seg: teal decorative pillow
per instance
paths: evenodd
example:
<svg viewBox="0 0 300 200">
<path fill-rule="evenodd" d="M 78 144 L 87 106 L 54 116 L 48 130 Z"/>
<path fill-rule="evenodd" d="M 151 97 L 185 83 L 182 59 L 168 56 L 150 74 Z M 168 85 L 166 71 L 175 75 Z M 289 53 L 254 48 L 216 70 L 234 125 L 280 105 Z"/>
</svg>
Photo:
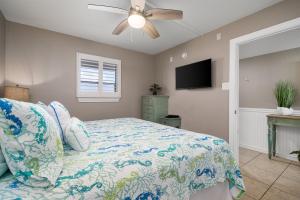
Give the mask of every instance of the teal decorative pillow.
<svg viewBox="0 0 300 200">
<path fill-rule="evenodd" d="M 64 138 L 64 136 L 65 130 L 71 118 L 69 112 L 66 108 L 65 106 L 60 103 L 56 101 L 54 101 L 50 103 L 48 107 L 49 107 L 48 112 L 50 113 L 57 123 L 59 127 L 59 131 L 62 142 L 65 143 Z"/>
<path fill-rule="evenodd" d="M 3 154 L 1 150 L 1 147 L 0 150 L 0 177 L 6 172 L 8 168 Z"/>
<path fill-rule="evenodd" d="M 86 151 L 89 147 L 90 144 L 88 136 L 88 132 L 84 123 L 77 118 L 76 117 L 72 117 L 67 126 L 65 132 L 65 139 L 66 143 L 70 145 L 74 150 L 79 151 Z"/>
<path fill-rule="evenodd" d="M 13 175 L 21 182 L 27 185 L 35 187 L 47 187 L 55 184 L 55 182 L 62 170 L 63 164 L 63 146 L 59 135 L 58 128 L 53 118 L 43 109 L 39 105 L 6 99 L 0 99 L 0 140 L 2 151 L 8 166 Z"/>
</svg>

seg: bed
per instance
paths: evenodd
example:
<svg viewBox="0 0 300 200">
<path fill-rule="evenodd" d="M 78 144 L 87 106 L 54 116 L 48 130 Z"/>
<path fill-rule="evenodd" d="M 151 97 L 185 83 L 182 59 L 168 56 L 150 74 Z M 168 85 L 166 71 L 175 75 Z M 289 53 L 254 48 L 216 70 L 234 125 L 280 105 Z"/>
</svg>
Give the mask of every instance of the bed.
<svg viewBox="0 0 300 200">
<path fill-rule="evenodd" d="M 117 119 L 102 120 L 86 122 L 90 135 L 91 146 L 87 152 L 77 152 L 65 145 L 64 168 L 54 187 L 45 189 L 26 186 L 18 182 L 8 171 L 0 180 L 0 199 L 98 199 L 111 200 L 118 199 L 127 200 L 170 199 L 174 200 L 197 199 L 220 199 L 220 195 L 225 200 L 238 199 L 244 191 L 244 185 L 239 168 L 227 143 L 223 140 L 212 136 L 174 128 L 133 118 L 121 118 Z"/>
</svg>

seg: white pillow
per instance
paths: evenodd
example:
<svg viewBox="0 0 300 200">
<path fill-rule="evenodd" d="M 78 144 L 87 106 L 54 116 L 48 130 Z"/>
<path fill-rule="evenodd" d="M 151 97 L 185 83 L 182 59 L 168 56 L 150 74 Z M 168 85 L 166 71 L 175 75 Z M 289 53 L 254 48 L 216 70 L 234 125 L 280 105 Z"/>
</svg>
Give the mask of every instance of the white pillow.
<svg viewBox="0 0 300 200">
<path fill-rule="evenodd" d="M 70 115 L 69 111 L 65 108 L 65 106 L 58 102 L 56 101 L 52 101 L 48 106 L 48 111 L 55 120 L 57 123 L 59 127 L 59 131 L 62 142 L 65 143 L 65 137 L 64 139 L 65 130 L 71 118 Z"/>
<path fill-rule="evenodd" d="M 48 109 L 49 109 L 47 105 L 44 103 L 40 101 L 38 101 L 37 104 L 38 105 L 44 109 L 48 112 L 49 112 Z"/>
<path fill-rule="evenodd" d="M 74 150 L 79 151 L 86 151 L 89 147 L 90 144 L 88 136 L 88 132 L 84 123 L 77 118 L 76 117 L 72 117 L 65 131 L 65 139 L 66 143 L 70 145 Z"/>
</svg>

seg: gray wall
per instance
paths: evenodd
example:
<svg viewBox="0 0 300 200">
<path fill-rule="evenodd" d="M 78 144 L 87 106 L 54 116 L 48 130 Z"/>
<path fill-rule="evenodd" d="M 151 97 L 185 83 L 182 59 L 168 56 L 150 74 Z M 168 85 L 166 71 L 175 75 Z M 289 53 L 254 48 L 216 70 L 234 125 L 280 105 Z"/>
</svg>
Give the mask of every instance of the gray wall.
<svg viewBox="0 0 300 200">
<path fill-rule="evenodd" d="M 156 81 L 161 84 L 164 89 L 166 94 L 170 95 L 170 105 L 169 109 L 171 113 L 182 115 L 183 123 L 183 128 L 199 132 L 209 133 L 228 140 L 229 120 L 228 114 L 229 106 L 229 95 L 228 91 L 221 91 L 221 83 L 229 81 L 229 40 L 245 34 L 249 33 L 295 18 L 300 17 L 300 0 L 287 0 L 249 16 L 211 32 L 203 35 L 195 39 L 159 54 L 156 58 Z M 175 91 L 175 67 L 208 58 L 211 58 L 216 61 L 214 67 L 214 87 L 209 89 Z M 188 56 L 185 60 L 180 57 L 184 50 L 187 50 Z M 222 40 L 216 41 L 216 33 L 222 33 Z M 174 62 L 170 64 L 169 60 L 170 56 L 174 56 Z"/>
<path fill-rule="evenodd" d="M 36 28 L 11 22 L 6 22 L 6 82 L 9 84 L 18 84 L 30 87 L 30 92 L 33 102 L 40 101 L 47 103 L 53 100 L 57 100 L 65 104 L 72 114 L 84 120 L 93 120 L 106 118 L 125 117 L 140 117 L 141 111 L 141 96 L 148 93 L 148 87 L 154 82 L 154 57 L 144 54 L 82 39 L 62 34 Z M 76 96 L 76 52 L 80 52 L 119 59 L 122 60 L 122 97 L 119 103 L 78 103 Z"/>
<path fill-rule="evenodd" d="M 3 93 L 3 87 L 5 79 L 5 20 L 4 15 L 3 17 L 1 10 L 0 12 L 0 97 L 2 97 Z"/>
<path fill-rule="evenodd" d="M 276 83 L 280 80 L 287 80 L 292 81 L 298 92 L 300 95 L 300 48 L 284 51 L 260 56 L 244 59 L 240 61 L 240 107 L 259 108 L 276 108 L 277 106 L 276 100 L 273 92 L 275 88 Z M 300 108 L 300 97 L 298 94 L 294 108 Z"/>
</svg>

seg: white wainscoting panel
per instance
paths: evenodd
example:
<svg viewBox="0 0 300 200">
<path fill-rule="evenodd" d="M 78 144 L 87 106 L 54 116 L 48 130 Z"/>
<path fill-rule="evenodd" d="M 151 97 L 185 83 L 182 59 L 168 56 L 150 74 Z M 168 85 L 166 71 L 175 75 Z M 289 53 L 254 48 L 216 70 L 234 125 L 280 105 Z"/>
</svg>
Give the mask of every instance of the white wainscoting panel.
<svg viewBox="0 0 300 200">
<path fill-rule="evenodd" d="M 239 136 L 240 146 L 246 148 L 250 149 L 264 153 L 268 153 L 268 143 L 267 136 L 268 132 L 267 119 L 266 115 L 276 113 L 275 109 L 250 108 L 249 108 L 239 108 Z M 296 160 L 296 156 L 288 154 L 292 151 L 300 149 L 300 128 L 284 127 L 277 127 L 277 136 L 276 147 L 277 155 L 281 157 L 293 160 Z M 300 111 L 295 111 L 295 113 L 300 115 Z"/>
</svg>

